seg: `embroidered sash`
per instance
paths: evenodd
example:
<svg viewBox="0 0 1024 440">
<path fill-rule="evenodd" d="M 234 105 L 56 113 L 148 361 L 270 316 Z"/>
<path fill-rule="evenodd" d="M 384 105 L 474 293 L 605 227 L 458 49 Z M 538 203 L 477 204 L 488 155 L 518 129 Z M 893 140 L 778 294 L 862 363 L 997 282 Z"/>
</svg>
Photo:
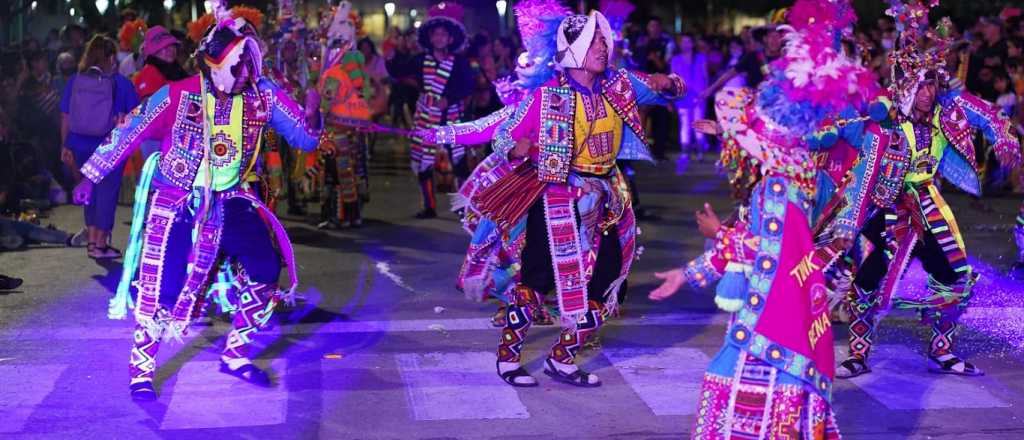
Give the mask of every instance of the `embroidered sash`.
<svg viewBox="0 0 1024 440">
<path fill-rule="evenodd" d="M 564 326 L 575 326 L 577 320 L 583 317 L 588 308 L 587 295 L 587 279 L 584 275 L 584 264 L 581 248 L 579 229 L 576 218 L 575 197 L 571 188 L 565 185 L 550 185 L 544 195 L 544 201 L 547 229 L 560 314 Z"/>
</svg>

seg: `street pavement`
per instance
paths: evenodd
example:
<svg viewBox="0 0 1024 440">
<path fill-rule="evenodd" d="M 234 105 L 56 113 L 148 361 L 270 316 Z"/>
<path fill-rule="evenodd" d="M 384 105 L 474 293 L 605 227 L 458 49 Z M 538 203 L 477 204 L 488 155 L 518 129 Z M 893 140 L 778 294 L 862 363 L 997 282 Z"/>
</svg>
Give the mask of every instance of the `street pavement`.
<svg viewBox="0 0 1024 440">
<path fill-rule="evenodd" d="M 666 303 L 651 303 L 645 296 L 654 286 L 652 272 L 681 264 L 704 249 L 692 213 L 706 200 L 724 216 L 730 206 L 724 180 L 709 163 L 694 163 L 680 176 L 673 161 L 639 167 L 642 201 L 653 217 L 641 222 L 643 253 L 632 274 L 626 312 L 600 332 L 601 350 L 587 350 L 581 365 L 602 377 L 604 387 L 583 390 L 552 382 L 541 373 L 543 355 L 558 334 L 555 327 L 534 327 L 527 344 L 526 367 L 537 375 L 541 387 L 520 390 L 504 385 L 494 372 L 494 349 L 499 335 L 488 320 L 496 304 L 469 302 L 453 286 L 468 238 L 452 213 L 427 221 L 413 220 L 420 198 L 404 156 L 387 143 L 381 145 L 371 167 L 373 199 L 366 209 L 366 226 L 354 230 L 318 231 L 313 218 L 283 217 L 296 247 L 305 304 L 276 314 L 274 328 L 255 337 L 256 363 L 271 372 L 273 387 L 259 388 L 218 372 L 218 354 L 229 325 L 220 319 L 211 327 L 195 327 L 184 343 L 166 343 L 160 353 L 156 403 L 134 403 L 127 390 L 131 322 L 106 319 L 107 303 L 120 276 L 120 262 L 96 262 L 86 257 L 84 249 L 38 248 L 0 254 L 0 273 L 26 278 L 25 285 L 15 292 L 0 292 L 0 439 L 146 439 L 153 438 L 214 439 L 673 439 L 689 437 L 702 372 L 720 345 L 728 316 L 714 310 L 711 292 L 686 288 Z M 894 312 L 883 321 L 871 374 L 852 381 L 838 381 L 834 401 L 841 433 L 848 439 L 1024 439 L 1024 303 L 1024 284 L 1004 276 L 1014 254 L 1010 229 L 1020 197 L 989 198 L 994 213 L 972 209 L 965 196 L 948 196 L 965 235 L 973 263 L 984 274 L 960 339 L 960 351 L 988 373 L 979 379 L 928 374 L 923 354 L 928 332 L 909 315 Z M 46 220 L 67 231 L 81 226 L 80 207 L 59 207 Z M 130 208 L 121 207 L 114 244 L 124 248 Z M 925 276 L 915 265 L 903 285 L 910 294 L 923 288 Z M 846 331 L 837 325 L 837 357 L 841 359 Z"/>
</svg>

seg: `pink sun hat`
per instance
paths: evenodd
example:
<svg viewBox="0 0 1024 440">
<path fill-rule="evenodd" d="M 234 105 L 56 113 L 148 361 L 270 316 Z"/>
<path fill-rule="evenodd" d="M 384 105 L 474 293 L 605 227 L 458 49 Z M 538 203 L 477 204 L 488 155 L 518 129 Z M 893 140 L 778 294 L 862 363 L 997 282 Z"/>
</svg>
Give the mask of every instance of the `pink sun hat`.
<svg viewBox="0 0 1024 440">
<path fill-rule="evenodd" d="M 143 58 L 153 55 L 165 48 L 174 45 L 178 45 L 182 44 L 163 26 L 155 26 L 147 30 L 142 48 L 142 52 Z"/>
</svg>

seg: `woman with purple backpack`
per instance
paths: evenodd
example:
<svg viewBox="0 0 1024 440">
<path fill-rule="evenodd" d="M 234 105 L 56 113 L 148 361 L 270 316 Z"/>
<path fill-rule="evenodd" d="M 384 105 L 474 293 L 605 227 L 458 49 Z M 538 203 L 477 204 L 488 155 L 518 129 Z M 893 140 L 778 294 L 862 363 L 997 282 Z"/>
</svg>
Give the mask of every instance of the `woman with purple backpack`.
<svg viewBox="0 0 1024 440">
<path fill-rule="evenodd" d="M 73 169 L 80 168 L 109 134 L 119 120 L 130 112 L 140 103 L 132 82 L 118 73 L 116 60 L 117 46 L 113 40 L 103 35 L 97 35 L 90 40 L 78 68 L 78 73 L 69 79 L 62 95 L 61 104 L 62 117 L 61 134 L 63 143 L 62 158 L 65 163 L 74 164 Z M 123 166 L 92 188 L 92 203 L 84 207 L 86 228 L 79 234 L 85 234 L 88 243 L 87 248 L 89 257 L 96 259 L 113 259 L 121 257 L 121 251 L 110 246 L 110 236 L 114 223 Z"/>
</svg>

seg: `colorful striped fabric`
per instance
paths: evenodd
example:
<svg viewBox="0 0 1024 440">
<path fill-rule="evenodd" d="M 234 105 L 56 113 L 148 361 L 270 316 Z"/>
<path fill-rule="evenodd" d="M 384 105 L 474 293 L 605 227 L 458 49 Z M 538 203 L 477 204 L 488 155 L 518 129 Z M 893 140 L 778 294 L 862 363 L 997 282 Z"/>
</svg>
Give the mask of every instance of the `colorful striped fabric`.
<svg viewBox="0 0 1024 440">
<path fill-rule="evenodd" d="M 450 103 L 446 108 L 440 108 L 438 104 L 442 97 L 453 68 L 455 57 L 450 57 L 439 63 L 433 56 L 428 54 L 423 60 L 423 78 L 424 88 L 417 103 L 414 119 L 415 129 L 427 129 L 442 125 L 447 125 L 459 122 L 463 111 L 461 102 Z M 414 171 L 418 173 L 430 169 L 436 161 L 437 147 L 423 144 L 422 139 L 417 136 L 412 136 L 411 148 L 412 166 Z M 454 145 L 451 149 L 451 161 L 456 164 L 465 154 L 464 146 Z"/>
</svg>

